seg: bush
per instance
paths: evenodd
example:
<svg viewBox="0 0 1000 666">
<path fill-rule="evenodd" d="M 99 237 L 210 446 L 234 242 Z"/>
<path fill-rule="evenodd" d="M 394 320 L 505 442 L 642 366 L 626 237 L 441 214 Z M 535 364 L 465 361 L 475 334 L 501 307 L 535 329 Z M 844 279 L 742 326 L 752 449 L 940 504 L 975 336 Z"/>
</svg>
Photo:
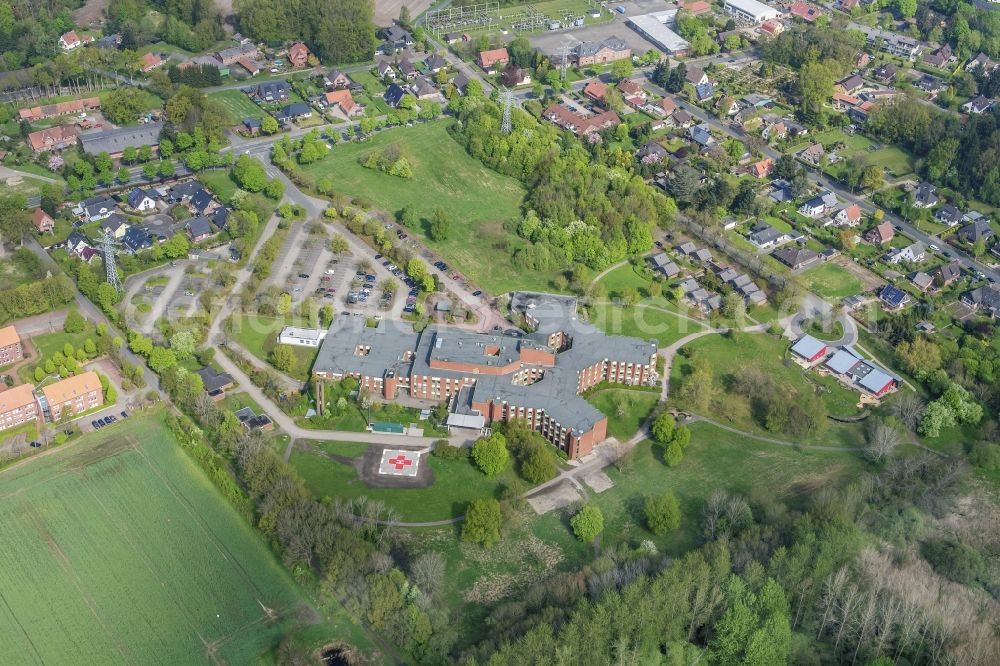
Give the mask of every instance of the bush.
<svg viewBox="0 0 1000 666">
<path fill-rule="evenodd" d="M 970 460 L 971 464 L 984 470 L 993 472 L 1000 470 L 1000 444 L 983 442 L 976 445 L 970 453 Z"/>
<path fill-rule="evenodd" d="M 931 565 L 937 573 L 953 581 L 966 585 L 973 585 L 983 575 L 985 568 L 984 560 L 978 551 L 965 544 L 953 539 L 935 539 L 924 542 L 921 546 L 921 554 Z"/>
<path fill-rule="evenodd" d="M 458 447 L 452 446 L 445 440 L 440 440 L 434 443 L 434 447 L 431 452 L 433 456 L 444 459 L 468 459 L 470 455 L 470 449 L 465 447 Z"/>
</svg>

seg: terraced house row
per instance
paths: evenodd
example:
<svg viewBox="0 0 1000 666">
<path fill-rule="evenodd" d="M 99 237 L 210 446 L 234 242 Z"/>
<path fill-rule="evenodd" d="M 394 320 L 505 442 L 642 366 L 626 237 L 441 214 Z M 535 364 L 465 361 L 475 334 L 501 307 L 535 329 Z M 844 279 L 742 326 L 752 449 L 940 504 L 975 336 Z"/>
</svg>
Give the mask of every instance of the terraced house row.
<svg viewBox="0 0 1000 666">
<path fill-rule="evenodd" d="M 449 402 L 448 426 L 480 430 L 492 422 L 522 419 L 572 458 L 586 457 L 607 435 L 607 418 L 580 395 L 601 382 L 631 385 L 651 385 L 657 382 L 655 341 L 607 335 L 576 317 L 576 299 L 537 293 L 515 293 L 511 302 L 511 310 L 523 314 L 530 333 L 515 331 L 480 333 L 433 325 L 418 333 L 407 323 L 381 321 L 373 329 L 364 318 L 343 314 L 330 326 L 313 367 L 314 377 L 335 381 L 351 375 L 359 380 L 361 388 L 388 401 L 406 394 L 413 398 Z"/>
</svg>

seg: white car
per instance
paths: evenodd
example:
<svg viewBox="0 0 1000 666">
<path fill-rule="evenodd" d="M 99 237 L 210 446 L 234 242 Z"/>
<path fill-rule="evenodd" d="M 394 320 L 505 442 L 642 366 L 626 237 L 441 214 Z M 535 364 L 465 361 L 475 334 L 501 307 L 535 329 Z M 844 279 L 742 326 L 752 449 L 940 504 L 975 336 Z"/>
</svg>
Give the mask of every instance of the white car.
<svg viewBox="0 0 1000 666">
<path fill-rule="evenodd" d="M 935 244 L 929 244 L 929 246 L 928 246 L 932 251 L 936 252 L 940 252 L 940 248 Z"/>
</svg>

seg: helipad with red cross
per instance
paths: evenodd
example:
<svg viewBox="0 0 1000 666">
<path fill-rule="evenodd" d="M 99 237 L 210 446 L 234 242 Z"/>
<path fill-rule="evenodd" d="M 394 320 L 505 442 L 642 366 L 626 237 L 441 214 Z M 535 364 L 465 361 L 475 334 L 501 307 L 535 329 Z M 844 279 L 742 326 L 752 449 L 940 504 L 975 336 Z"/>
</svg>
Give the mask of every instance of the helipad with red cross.
<svg viewBox="0 0 1000 666">
<path fill-rule="evenodd" d="M 421 452 L 393 449 L 385 449 L 383 450 L 378 474 L 396 476 L 412 477 L 416 476 L 418 471 Z"/>
</svg>

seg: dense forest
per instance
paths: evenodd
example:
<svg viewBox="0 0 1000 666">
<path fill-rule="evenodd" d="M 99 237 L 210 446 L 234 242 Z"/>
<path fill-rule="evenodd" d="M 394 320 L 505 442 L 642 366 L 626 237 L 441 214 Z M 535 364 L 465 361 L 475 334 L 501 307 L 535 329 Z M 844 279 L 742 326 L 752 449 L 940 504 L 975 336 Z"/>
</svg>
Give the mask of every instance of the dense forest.
<svg viewBox="0 0 1000 666">
<path fill-rule="evenodd" d="M 60 1 L 43 3 L 12 0 L 0 0 L 0 71 L 13 70 L 37 64 L 55 56 L 59 51 L 57 42 L 59 35 L 73 28 L 73 19 L 70 11 L 80 3 Z"/>
<path fill-rule="evenodd" d="M 900 12 L 903 18 L 913 18 L 913 30 L 919 38 L 936 43 L 949 42 L 962 57 L 971 57 L 982 51 L 993 57 L 1000 57 L 1000 14 L 976 7 L 974 3 L 960 0 L 927 0 L 911 3 L 899 3 L 907 10 Z"/>
<path fill-rule="evenodd" d="M 372 0 L 288 0 L 279 3 L 272 0 L 240 0 L 237 5 L 241 30 L 250 37 L 271 42 L 302 39 L 323 62 L 338 64 L 366 61 L 372 57 L 376 43 L 373 24 L 374 8 Z"/>
<path fill-rule="evenodd" d="M 646 251 L 652 246 L 652 225 L 667 225 L 676 209 L 672 200 L 656 190 L 635 173 L 636 162 L 631 152 L 604 140 L 581 142 L 549 123 L 542 123 L 527 113 L 518 110 L 513 113 L 514 132 L 505 136 L 500 132 L 501 114 L 498 105 L 485 100 L 481 103 L 465 104 L 453 135 L 471 154 L 495 170 L 521 180 L 527 187 L 526 216 L 512 230 L 527 242 L 513 249 L 514 265 L 525 270 L 571 269 L 575 261 L 598 270 L 631 255 Z"/>
<path fill-rule="evenodd" d="M 865 130 L 874 138 L 884 142 L 899 145 L 912 152 L 919 160 L 921 174 L 933 183 L 951 188 L 969 197 L 974 197 L 993 205 L 1000 205 L 1000 116 L 997 110 L 981 115 L 971 115 L 963 122 L 959 116 L 940 111 L 912 97 L 900 97 L 874 109 L 870 116 Z"/>
<path fill-rule="evenodd" d="M 116 32 L 121 34 L 123 48 L 133 49 L 159 39 L 191 51 L 197 51 L 207 48 L 224 37 L 222 17 L 213 0 L 157 0 L 150 2 L 143 0 L 110 0 L 106 10 L 107 23 L 105 29 L 106 33 Z M 151 9 L 159 12 L 166 18 L 156 21 L 149 13 Z"/>
</svg>

